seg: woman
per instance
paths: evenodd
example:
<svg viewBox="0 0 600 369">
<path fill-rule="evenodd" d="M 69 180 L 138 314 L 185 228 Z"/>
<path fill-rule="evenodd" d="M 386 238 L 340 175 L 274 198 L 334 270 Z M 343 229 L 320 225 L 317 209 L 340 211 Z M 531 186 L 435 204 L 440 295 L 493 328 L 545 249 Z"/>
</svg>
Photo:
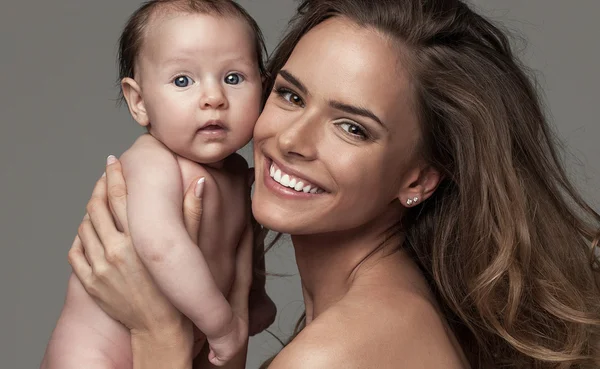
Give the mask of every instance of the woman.
<svg viewBox="0 0 600 369">
<path fill-rule="evenodd" d="M 269 98 L 254 130 L 255 167 L 254 217 L 267 228 L 292 235 L 306 306 L 305 328 L 272 360 L 268 368 L 397 367 L 489 368 L 501 366 L 538 368 L 595 367 L 599 366 L 600 295 L 594 278 L 593 251 L 598 243 L 600 216 L 584 202 L 567 179 L 561 166 L 535 90 L 501 31 L 458 0 L 403 1 L 365 0 L 307 0 L 302 3 L 290 29 L 270 61 Z M 109 216 L 94 217 L 82 226 L 83 247 L 92 264 L 102 265 L 103 277 L 95 279 L 77 241 L 70 255 L 73 267 L 87 289 L 110 315 L 126 324 L 134 334 L 134 358 L 144 358 L 144 350 L 154 350 L 153 362 L 141 367 L 148 368 L 162 360 L 182 369 L 191 365 L 190 325 L 165 302 L 145 274 L 130 271 L 140 270 L 125 232 L 115 241 L 116 228 Z M 244 311 L 249 281 L 246 273 L 239 276 L 232 304 Z M 135 318 L 152 302 L 160 301 L 159 317 Z M 315 194 L 294 191 L 289 184 L 295 180 L 318 188 Z M 133 281 L 150 292 L 128 298 Z M 109 166 L 109 181 L 123 181 L 115 167 Z M 102 250 L 127 263 L 109 263 Z M 125 207 L 123 200 L 111 199 L 113 209 Z M 230 367 L 243 367 L 243 357 Z M 240 256 L 240 269 L 249 264 Z M 117 220 L 126 223 L 123 210 Z M 106 197 L 101 189 L 94 196 Z"/>
</svg>

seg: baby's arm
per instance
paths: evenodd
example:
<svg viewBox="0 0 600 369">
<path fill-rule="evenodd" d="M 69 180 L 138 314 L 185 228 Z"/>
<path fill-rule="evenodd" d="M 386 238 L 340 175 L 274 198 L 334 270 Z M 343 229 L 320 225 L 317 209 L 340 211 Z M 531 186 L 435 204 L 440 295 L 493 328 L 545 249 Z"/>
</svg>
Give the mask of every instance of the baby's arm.
<svg viewBox="0 0 600 369">
<path fill-rule="evenodd" d="M 230 306 L 218 288 L 200 249 L 192 241 L 185 228 L 182 213 L 183 188 L 180 168 L 174 155 L 163 145 L 151 136 L 147 135 L 140 138 L 121 158 L 124 173 L 128 188 L 128 216 L 130 230 L 134 245 L 140 257 L 159 287 L 176 307 L 189 318 L 207 337 L 210 344 L 212 339 L 220 342 L 238 326 Z M 207 175 L 205 188 L 210 189 L 210 179 Z M 211 196 L 209 191 L 205 196 Z"/>
<path fill-rule="evenodd" d="M 65 303 L 58 322 L 49 342 L 40 369 L 78 369 L 82 368 L 103 369 L 123 369 L 132 367 L 129 330 L 119 323 L 108 316 L 93 300 L 87 293 L 75 275 L 71 274 L 68 285 Z"/>
</svg>

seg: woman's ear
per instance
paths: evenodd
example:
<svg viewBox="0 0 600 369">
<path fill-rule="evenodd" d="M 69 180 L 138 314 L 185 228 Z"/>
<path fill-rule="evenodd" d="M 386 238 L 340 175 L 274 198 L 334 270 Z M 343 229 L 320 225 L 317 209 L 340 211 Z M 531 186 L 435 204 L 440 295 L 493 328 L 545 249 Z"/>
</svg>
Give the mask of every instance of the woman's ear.
<svg viewBox="0 0 600 369">
<path fill-rule="evenodd" d="M 121 84 L 123 95 L 127 103 L 130 112 L 132 116 L 141 126 L 145 127 L 149 125 L 149 120 L 142 95 L 141 89 L 137 82 L 131 78 L 127 77 L 122 79 Z"/>
<path fill-rule="evenodd" d="M 430 165 L 426 165 L 415 169 L 406 182 L 406 186 L 403 186 L 400 190 L 397 197 L 405 207 L 412 207 L 426 200 L 434 193 L 442 179 L 442 175 L 438 169 Z"/>
</svg>

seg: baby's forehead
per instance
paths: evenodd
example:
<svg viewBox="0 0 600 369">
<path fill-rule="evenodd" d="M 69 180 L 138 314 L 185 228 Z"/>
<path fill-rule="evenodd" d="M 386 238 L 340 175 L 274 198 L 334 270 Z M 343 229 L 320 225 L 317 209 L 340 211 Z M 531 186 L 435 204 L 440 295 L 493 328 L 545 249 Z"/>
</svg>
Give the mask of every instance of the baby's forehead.
<svg viewBox="0 0 600 369">
<path fill-rule="evenodd" d="M 186 12 L 162 9 L 162 11 L 154 12 L 148 19 L 142 33 L 142 38 L 137 60 L 158 61 L 167 58 L 179 57 L 183 59 L 188 58 L 192 59 L 196 57 L 207 58 L 212 55 L 220 58 L 244 60 L 252 64 L 258 61 L 256 50 L 254 32 L 250 25 L 239 16 L 218 14 Z"/>
</svg>

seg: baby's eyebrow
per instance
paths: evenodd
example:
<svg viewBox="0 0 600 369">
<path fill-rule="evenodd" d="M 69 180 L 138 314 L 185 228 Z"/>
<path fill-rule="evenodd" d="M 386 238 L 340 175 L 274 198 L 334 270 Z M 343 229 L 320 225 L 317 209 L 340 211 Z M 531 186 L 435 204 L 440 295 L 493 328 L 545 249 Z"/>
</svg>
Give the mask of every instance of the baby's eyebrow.
<svg viewBox="0 0 600 369">
<path fill-rule="evenodd" d="M 177 56 L 171 56 L 162 61 L 161 65 L 181 64 L 187 62 L 193 61 L 194 59 L 189 57 Z"/>
<path fill-rule="evenodd" d="M 188 63 L 196 63 L 199 61 L 195 58 L 190 56 L 183 56 L 180 55 L 176 56 L 171 56 L 162 61 L 160 65 L 165 66 L 176 65 Z M 231 64 L 238 63 L 246 65 L 250 68 L 254 68 L 256 64 L 255 61 L 242 56 L 242 57 L 223 58 L 220 62 L 224 64 Z"/>
<path fill-rule="evenodd" d="M 247 57 L 241 56 L 240 57 L 236 57 L 228 59 L 224 59 L 223 62 L 228 63 L 240 63 L 245 64 L 250 67 L 254 67 L 256 64 L 256 60 L 252 59 L 248 59 Z"/>
</svg>

